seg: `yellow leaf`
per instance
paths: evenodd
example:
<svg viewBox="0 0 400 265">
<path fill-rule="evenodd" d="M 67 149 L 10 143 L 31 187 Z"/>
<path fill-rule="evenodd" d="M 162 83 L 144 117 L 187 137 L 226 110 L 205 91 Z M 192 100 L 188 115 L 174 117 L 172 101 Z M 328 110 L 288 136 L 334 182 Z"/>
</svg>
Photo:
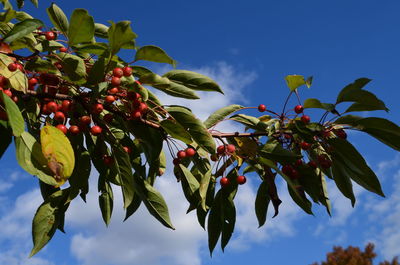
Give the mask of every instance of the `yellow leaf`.
<svg viewBox="0 0 400 265">
<path fill-rule="evenodd" d="M 40 135 L 42 150 L 43 154 L 47 160 L 48 166 L 53 173 L 56 180 L 59 184 L 59 186 L 63 185 L 67 179 L 71 176 L 74 168 L 75 162 L 75 158 L 73 149 L 69 140 L 60 130 L 55 127 L 49 125 L 45 125 L 41 130 Z"/>
<path fill-rule="evenodd" d="M 258 147 L 258 144 L 253 140 L 249 138 L 243 137 L 236 137 L 234 138 L 238 146 L 240 147 L 238 151 L 237 150 L 237 154 L 241 156 L 252 157 L 256 156 Z"/>
<path fill-rule="evenodd" d="M 4 54 L 0 54 L 0 74 L 7 78 L 8 78 L 11 87 L 17 91 L 26 92 L 28 86 L 28 82 L 27 78 L 24 73 L 19 70 L 12 72 L 8 70 L 8 66 L 9 64 L 14 62 L 11 58 Z"/>
</svg>

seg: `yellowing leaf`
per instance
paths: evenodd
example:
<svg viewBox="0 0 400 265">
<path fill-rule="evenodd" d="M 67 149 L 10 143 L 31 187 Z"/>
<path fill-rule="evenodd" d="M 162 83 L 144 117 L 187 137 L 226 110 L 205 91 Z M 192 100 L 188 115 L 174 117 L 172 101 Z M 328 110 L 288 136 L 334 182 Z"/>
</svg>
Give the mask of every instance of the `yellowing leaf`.
<svg viewBox="0 0 400 265">
<path fill-rule="evenodd" d="M 234 138 L 239 147 L 240 147 L 237 153 L 242 156 L 247 156 L 252 157 L 256 156 L 258 147 L 257 143 L 253 140 L 249 138 L 241 137 L 236 137 Z"/>
<path fill-rule="evenodd" d="M 7 67 L 8 67 L 9 64 L 14 62 L 11 58 L 4 54 L 0 54 L 0 74 L 9 79 L 10 86 L 14 89 L 25 93 L 28 86 L 28 82 L 27 78 L 24 73 L 19 70 L 18 70 L 14 72 L 9 71 Z"/>
<path fill-rule="evenodd" d="M 55 179 L 59 184 L 59 186 L 63 185 L 65 182 L 71 175 L 73 171 L 75 163 L 75 159 L 74 152 L 72 148 L 71 144 L 68 139 L 60 130 L 55 127 L 47 125 L 41 129 L 40 136 L 42 148 L 42 152 L 48 162 L 48 166 L 54 174 Z"/>
</svg>

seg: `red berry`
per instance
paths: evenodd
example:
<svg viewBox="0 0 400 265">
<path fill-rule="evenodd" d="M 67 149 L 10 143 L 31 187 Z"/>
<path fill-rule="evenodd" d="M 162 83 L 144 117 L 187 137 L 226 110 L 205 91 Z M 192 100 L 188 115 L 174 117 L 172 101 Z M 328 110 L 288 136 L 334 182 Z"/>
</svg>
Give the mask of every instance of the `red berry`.
<svg viewBox="0 0 400 265">
<path fill-rule="evenodd" d="M 293 179 L 298 179 L 300 176 L 299 172 L 295 169 L 292 169 L 292 170 L 289 175 L 290 178 Z"/>
<path fill-rule="evenodd" d="M 114 161 L 113 157 L 106 155 L 103 157 L 103 162 L 108 166 L 113 164 L 114 162 Z"/>
<path fill-rule="evenodd" d="M 96 103 L 93 107 L 93 113 L 98 114 L 100 114 L 104 109 L 103 105 L 99 103 Z"/>
<path fill-rule="evenodd" d="M 311 144 L 306 142 L 301 142 L 300 146 L 301 148 L 301 149 L 305 150 L 309 150 L 311 146 Z"/>
<path fill-rule="evenodd" d="M 18 70 L 23 71 L 24 69 L 22 65 L 23 64 L 17 64 L 17 69 L 20 69 Z"/>
<path fill-rule="evenodd" d="M 292 139 L 292 135 L 290 134 L 285 133 L 284 136 L 284 138 L 290 140 L 288 139 Z"/>
<path fill-rule="evenodd" d="M 128 146 L 124 146 L 123 148 L 126 153 L 130 154 L 132 152 L 132 148 Z"/>
<path fill-rule="evenodd" d="M 34 78 L 30 78 L 28 81 L 29 88 L 34 88 L 35 85 L 38 84 L 38 80 L 37 79 L 33 77 Z"/>
<path fill-rule="evenodd" d="M 57 128 L 63 132 L 65 135 L 67 133 L 67 129 L 65 125 L 61 124 L 59 124 L 55 127 Z"/>
<path fill-rule="evenodd" d="M 120 78 L 121 77 L 124 75 L 123 69 L 116 67 L 118 68 L 114 68 L 113 71 L 113 76 L 116 77 Z"/>
<path fill-rule="evenodd" d="M 128 66 L 126 66 L 122 68 L 123 72 L 123 74 L 126 78 L 127 77 L 132 75 L 132 68 Z"/>
<path fill-rule="evenodd" d="M 258 111 L 262 112 L 266 111 L 266 106 L 264 104 L 260 104 L 258 107 Z"/>
<path fill-rule="evenodd" d="M 309 166 L 315 169 L 317 168 L 317 163 L 316 162 L 312 160 L 313 161 L 309 161 L 308 164 Z"/>
<path fill-rule="evenodd" d="M 66 112 L 70 111 L 71 107 L 71 101 L 67 100 L 63 100 L 61 106 L 61 110 L 64 112 Z"/>
<path fill-rule="evenodd" d="M 53 40 L 55 40 L 57 36 L 55 32 L 49 31 L 50 32 L 46 32 L 45 35 L 45 36 L 48 41 Z"/>
<path fill-rule="evenodd" d="M 182 150 L 181 150 L 177 152 L 177 158 L 182 159 L 186 157 L 186 152 Z"/>
<path fill-rule="evenodd" d="M 287 164 L 288 165 L 284 165 L 282 168 L 282 171 L 285 175 L 290 176 L 292 172 L 293 168 L 292 166 Z"/>
<path fill-rule="evenodd" d="M 91 119 L 90 116 L 82 116 L 80 119 L 81 123 L 85 125 L 89 125 L 91 123 Z"/>
<path fill-rule="evenodd" d="M 226 187 L 230 184 L 230 180 L 228 178 L 224 177 L 223 176 L 220 180 L 220 184 L 222 187 Z"/>
<path fill-rule="evenodd" d="M 16 103 L 17 103 L 19 99 L 18 98 L 17 96 L 12 96 L 11 99 Z"/>
<path fill-rule="evenodd" d="M 108 95 L 107 97 L 106 95 L 105 102 L 110 104 L 114 102 L 115 101 L 115 97 L 110 95 Z"/>
<path fill-rule="evenodd" d="M 213 161 L 214 162 L 218 161 L 218 155 L 216 154 L 212 154 L 210 158 L 212 162 Z"/>
<path fill-rule="evenodd" d="M 131 113 L 131 118 L 136 120 L 141 118 L 142 114 L 140 111 L 136 110 Z"/>
<path fill-rule="evenodd" d="M 310 121 L 310 117 L 307 115 L 303 115 L 301 118 L 301 120 L 303 123 L 308 124 Z"/>
<path fill-rule="evenodd" d="M 318 161 L 318 162 L 321 166 L 321 167 L 326 169 L 331 167 L 332 163 L 330 159 L 329 159 L 327 155 L 323 154 L 322 154 L 317 157 Z"/>
<path fill-rule="evenodd" d="M 109 113 L 105 115 L 104 116 L 103 118 L 104 120 L 105 121 L 108 123 L 111 123 L 113 120 L 113 115 Z"/>
<path fill-rule="evenodd" d="M 185 151 L 187 157 L 193 157 L 196 153 L 196 151 L 192 148 L 187 148 Z"/>
<path fill-rule="evenodd" d="M 346 134 L 345 130 L 341 129 L 336 129 L 338 130 L 334 130 L 335 136 L 336 134 L 339 138 L 346 139 L 347 139 L 347 132 Z"/>
<path fill-rule="evenodd" d="M 12 72 L 16 71 L 18 69 L 18 65 L 15 63 L 10 63 L 8 66 L 8 70 Z"/>
<path fill-rule="evenodd" d="M 240 185 L 242 185 L 246 183 L 246 177 L 242 175 L 241 175 L 237 177 L 237 183 Z"/>
<path fill-rule="evenodd" d="M 111 85 L 114 86 L 119 86 L 121 83 L 121 79 L 119 77 L 113 76 L 111 80 Z"/>
<path fill-rule="evenodd" d="M 13 94 L 12 94 L 11 90 L 3 90 L 3 91 L 7 96 L 12 97 Z"/>
<path fill-rule="evenodd" d="M 54 115 L 54 119 L 59 122 L 64 122 L 65 118 L 65 114 L 63 112 L 59 111 L 57 111 Z"/>
<path fill-rule="evenodd" d="M 101 127 L 96 125 L 97 126 L 93 126 L 90 130 L 90 131 L 92 135 L 97 136 L 101 134 L 102 133 L 102 129 Z"/>
<path fill-rule="evenodd" d="M 133 101 L 137 100 L 141 97 L 140 94 L 137 93 L 132 91 L 129 91 L 127 94 L 128 99 Z"/>
<path fill-rule="evenodd" d="M 55 62 L 54 65 L 57 69 L 61 70 L 63 67 L 61 63 L 59 62 Z"/>
<path fill-rule="evenodd" d="M 173 158 L 173 164 L 176 166 L 180 164 L 180 159 L 179 158 L 175 158 L 174 160 Z"/>
<path fill-rule="evenodd" d="M 58 50 L 61 52 L 62 52 L 66 53 L 68 50 L 68 48 L 64 47 L 62 47 Z"/>
<path fill-rule="evenodd" d="M 235 145 L 231 144 L 228 144 L 226 147 L 226 151 L 231 154 L 235 152 L 236 150 L 236 149 Z"/>
<path fill-rule="evenodd" d="M 8 82 L 8 79 L 5 77 L 1 75 L 0 76 L 0 87 L 4 87 L 7 86 Z"/>
<path fill-rule="evenodd" d="M 117 87 L 114 87 L 108 90 L 109 95 L 110 94 L 115 94 L 119 92 L 117 91 L 119 91 Z"/>
<path fill-rule="evenodd" d="M 56 102 L 52 101 L 46 104 L 47 108 L 48 111 L 51 112 L 56 112 L 58 108 L 58 106 Z"/>
<path fill-rule="evenodd" d="M 139 111 L 142 113 L 145 113 L 148 109 L 148 108 L 147 104 L 142 102 L 143 103 L 140 103 L 137 109 Z"/>
<path fill-rule="evenodd" d="M 294 111 L 298 114 L 302 113 L 304 109 L 302 105 L 296 105 L 294 109 Z"/>
<path fill-rule="evenodd" d="M 298 167 L 299 167 L 303 165 L 303 160 L 302 159 L 298 159 L 297 161 L 296 159 L 295 166 Z"/>
<path fill-rule="evenodd" d="M 225 154 L 225 145 L 221 145 L 217 147 L 217 152 L 220 156 L 221 155 Z"/>
<path fill-rule="evenodd" d="M 69 131 L 71 134 L 76 135 L 80 133 L 80 130 L 78 126 L 74 125 L 72 125 L 71 127 L 70 125 Z"/>
</svg>

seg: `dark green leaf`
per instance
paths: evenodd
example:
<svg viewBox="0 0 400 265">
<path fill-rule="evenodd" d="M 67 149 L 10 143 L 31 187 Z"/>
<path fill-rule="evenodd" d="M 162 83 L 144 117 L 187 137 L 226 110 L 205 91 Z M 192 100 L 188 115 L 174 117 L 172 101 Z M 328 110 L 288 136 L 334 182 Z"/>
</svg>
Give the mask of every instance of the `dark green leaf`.
<svg viewBox="0 0 400 265">
<path fill-rule="evenodd" d="M 243 106 L 233 104 L 235 105 L 230 105 L 219 109 L 210 115 L 204 123 L 204 125 L 207 127 L 205 128 L 210 128 L 217 124 L 218 123 L 223 120 L 229 115 L 239 110 L 244 108 Z"/>
<path fill-rule="evenodd" d="M 123 194 L 124 204 L 124 208 L 126 208 L 132 203 L 134 195 L 134 180 L 132 171 L 132 167 L 128 153 L 123 150 L 122 147 L 113 147 L 113 152 L 115 163 L 117 164 L 118 172 L 119 177 L 120 175 L 121 182 L 121 186 Z"/>
<path fill-rule="evenodd" d="M 99 196 L 99 204 L 104 222 L 108 226 L 110 222 L 113 209 L 113 193 L 111 185 L 108 182 L 104 181 L 103 182 L 100 187 L 101 194 Z M 98 177 L 101 178 L 103 177 Z"/>
<path fill-rule="evenodd" d="M 212 206 L 208 217 L 207 227 L 208 235 L 208 243 L 210 254 L 211 255 L 217 243 L 222 232 L 222 222 L 223 216 L 222 201 L 221 191 L 219 191 L 216 195 Z"/>
<path fill-rule="evenodd" d="M 250 128 L 253 129 L 261 131 L 264 131 L 268 129 L 268 127 L 267 123 L 260 121 L 258 118 L 251 116 L 243 114 L 238 114 L 230 117 L 229 119 L 233 120 L 245 125 Z"/>
<path fill-rule="evenodd" d="M 288 184 L 288 190 L 290 195 L 295 203 L 307 213 L 311 215 L 313 215 L 311 207 L 313 207 L 312 206 L 311 202 L 307 199 L 304 192 L 301 188 L 301 186 L 296 187 L 296 191 L 290 186 Z"/>
<path fill-rule="evenodd" d="M 94 35 L 97 37 L 107 39 L 108 37 L 108 31 L 109 27 L 103 24 L 99 23 L 95 23 L 95 30 Z"/>
<path fill-rule="evenodd" d="M 89 152 L 85 150 L 82 145 L 78 150 L 74 144 L 74 152 L 76 156 L 75 161 L 75 166 L 72 174 L 69 179 L 69 182 L 73 190 L 82 190 L 80 195 L 85 202 L 86 200 L 86 195 L 88 192 L 89 186 L 88 182 L 91 170 L 91 163 L 90 156 Z"/>
<path fill-rule="evenodd" d="M 255 203 L 255 210 L 258 221 L 260 227 L 264 225 L 266 220 L 268 208 L 268 206 L 270 202 L 270 198 L 268 194 L 268 186 L 267 184 L 264 180 L 260 185 L 258 189 L 256 198 Z"/>
<path fill-rule="evenodd" d="M 180 164 L 179 163 L 179 168 L 180 168 L 183 175 L 187 182 L 191 192 L 193 194 L 199 189 L 200 185 L 198 181 L 193 175 L 184 165 Z"/>
<path fill-rule="evenodd" d="M 361 78 L 356 80 L 352 83 L 343 88 L 339 94 L 338 95 L 336 103 L 338 103 L 346 101 L 353 101 L 357 102 L 358 100 L 357 96 L 364 86 L 368 84 L 371 80 L 372 79 L 365 78 Z"/>
<path fill-rule="evenodd" d="M 272 142 L 268 142 L 263 146 L 261 147 L 259 151 L 260 156 L 276 161 L 283 164 L 291 163 L 302 157 L 301 155 L 298 155 L 293 152 L 282 147 L 280 143 L 276 141 L 270 141 Z"/>
<path fill-rule="evenodd" d="M 32 4 L 34 4 L 37 9 L 38 7 L 38 0 L 30 0 Z"/>
<path fill-rule="evenodd" d="M 88 44 L 83 44 L 75 46 L 75 50 L 81 53 L 87 53 L 99 55 L 103 55 L 106 50 L 107 52 L 108 47 L 107 44 L 103 43 L 86 43 Z"/>
<path fill-rule="evenodd" d="M 0 140 L 1 138 L 0 145 L 0 160 L 2 156 L 7 149 L 10 144 L 12 140 L 12 133 L 8 128 L 4 127 L 0 124 Z"/>
<path fill-rule="evenodd" d="M 105 74 L 106 66 L 106 62 L 107 58 L 103 56 L 101 56 L 94 64 L 89 73 L 87 81 L 87 84 L 92 84 L 92 85 L 100 83 L 104 78 Z"/>
<path fill-rule="evenodd" d="M 19 136 L 24 132 L 25 126 L 24 120 L 22 115 L 18 107 L 13 100 L 9 97 L 2 91 L 0 93 L 0 98 L 4 104 L 5 110 L 7 114 L 8 118 L 8 121 L 11 128 L 14 136 Z"/>
<path fill-rule="evenodd" d="M 145 60 L 160 63 L 167 63 L 172 65 L 175 67 L 176 63 L 164 50 L 156 46 L 152 45 L 147 45 L 149 46 L 144 46 L 138 49 L 135 56 L 135 61 L 141 60 Z"/>
<path fill-rule="evenodd" d="M 163 145 L 163 136 L 160 130 L 145 125 L 141 122 L 134 122 L 127 124 L 129 125 L 129 129 L 135 137 L 140 143 L 141 147 L 144 151 L 147 158 L 149 162 L 159 159 L 162 149 Z"/>
<path fill-rule="evenodd" d="M 3 41 L 6 42 L 12 42 L 16 40 L 26 36 L 31 33 L 39 27 L 44 26 L 43 22 L 37 19 L 28 19 L 14 25 L 14 26 L 10 32 L 9 31 L 7 35 L 5 35 Z"/>
<path fill-rule="evenodd" d="M 190 135 L 182 125 L 173 120 L 164 120 L 160 122 L 161 127 L 172 137 L 185 143 L 188 144 L 192 143 L 192 139 Z"/>
<path fill-rule="evenodd" d="M 134 197 L 131 203 L 126 209 L 126 214 L 124 220 L 125 221 L 132 215 L 133 215 L 140 206 L 142 201 L 139 196 L 138 196 L 135 192 Z"/>
<path fill-rule="evenodd" d="M 129 21 L 121 21 L 117 23 L 116 24 L 112 22 L 111 21 L 111 25 L 108 30 L 108 38 L 111 49 L 111 54 L 116 54 L 122 47 L 124 45 L 129 43 L 137 37 L 137 35 L 133 32 L 132 31 L 131 26 L 131 22 Z"/>
<path fill-rule="evenodd" d="M 235 206 L 233 200 L 226 198 L 222 207 L 223 207 L 224 215 L 224 221 L 222 224 L 222 226 L 221 247 L 223 251 L 228 243 L 233 233 L 236 221 L 236 211 Z"/>
<path fill-rule="evenodd" d="M 323 109 L 328 111 L 332 111 L 335 109 L 335 105 L 333 104 L 325 103 L 321 103 L 318 99 L 312 98 L 308 98 L 310 99 L 305 100 L 303 106 L 305 108 L 318 108 Z"/>
<path fill-rule="evenodd" d="M 25 70 L 27 70 L 37 72 L 44 72 L 54 74 L 60 74 L 60 72 L 54 64 L 50 61 L 41 59 L 42 58 L 36 58 L 28 61 L 25 65 Z"/>
<path fill-rule="evenodd" d="M 63 70 L 66 72 L 67 76 L 64 76 L 65 79 L 79 85 L 80 84 L 84 84 L 86 81 L 86 67 L 84 62 L 83 59 L 75 55 L 69 54 L 63 54 L 61 64 L 62 62 Z"/>
<path fill-rule="evenodd" d="M 185 128 L 192 138 L 199 146 L 205 150 L 210 153 L 215 153 L 215 143 L 213 138 L 206 128 L 202 122 L 193 115 L 190 111 L 185 108 L 181 107 L 171 107 L 167 109 L 167 110 L 170 115 L 181 125 Z"/>
<path fill-rule="evenodd" d="M 68 28 L 69 28 L 69 24 L 68 20 L 66 16 L 60 7 L 59 7 L 54 3 L 52 3 L 50 7 L 46 9 L 46 10 L 51 22 L 52 22 L 54 26 L 66 36 L 67 36 Z"/>
<path fill-rule="evenodd" d="M 350 178 L 351 172 L 349 172 L 339 159 L 333 159 L 332 167 L 333 177 L 336 184 L 336 185 L 343 195 L 351 200 L 351 203 L 354 208 L 354 206 L 356 201 L 353 190 L 352 183 Z"/>
<path fill-rule="evenodd" d="M 76 45 L 76 44 L 88 42 L 92 42 L 94 35 L 95 30 L 94 21 L 93 17 L 89 15 L 87 10 L 83 9 L 75 9 L 72 14 L 70 20 L 70 24 L 68 30 L 68 42 L 70 46 Z"/>
<path fill-rule="evenodd" d="M 172 81 L 178 84 L 182 85 L 191 89 L 202 91 L 213 91 L 218 92 L 224 94 L 220 87 L 215 81 L 208 77 L 204 75 L 195 72 L 184 70 L 173 70 L 164 74 L 163 77 L 166 77 Z"/>
</svg>

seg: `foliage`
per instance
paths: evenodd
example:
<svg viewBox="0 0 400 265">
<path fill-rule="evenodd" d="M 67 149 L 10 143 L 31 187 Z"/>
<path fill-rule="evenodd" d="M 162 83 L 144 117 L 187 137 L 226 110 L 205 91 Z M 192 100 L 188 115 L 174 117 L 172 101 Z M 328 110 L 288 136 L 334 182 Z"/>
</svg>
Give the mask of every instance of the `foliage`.
<svg viewBox="0 0 400 265">
<path fill-rule="evenodd" d="M 374 259 L 377 255 L 374 251 L 374 244 L 370 243 L 366 246 L 364 252 L 357 247 L 350 246 L 345 249 L 339 246 L 334 247 L 332 252 L 327 253 L 326 261 L 319 263 L 314 263 L 311 265 L 339 265 L 343 264 L 350 265 L 372 265 Z M 380 262 L 379 265 L 399 265 L 398 257 L 395 257 L 391 262 L 387 261 Z"/>
<path fill-rule="evenodd" d="M 235 197 L 240 186 L 246 182 L 245 174 L 253 172 L 259 176 L 259 186 L 255 203 L 255 212 L 260 226 L 265 224 L 270 203 L 274 210 L 274 217 L 278 215 L 281 202 L 275 182 L 281 176 L 294 202 L 308 214 L 312 214 L 312 204 L 322 204 L 331 214 L 331 208 L 327 187 L 327 179 L 334 181 L 340 191 L 354 204 L 353 181 L 377 195 L 384 196 L 378 178 L 368 165 L 363 157 L 347 139 L 346 130 L 355 130 L 369 134 L 395 150 L 400 150 L 400 128 L 389 120 L 375 117 L 363 118 L 348 113 L 359 111 L 388 110 L 384 103 L 372 93 L 363 89 L 370 79 L 361 78 L 341 89 L 335 103 L 323 103 L 314 98 L 300 102 L 299 91 L 303 85 L 311 87 L 312 77 L 306 78 L 300 75 L 290 75 L 285 78 L 289 94 L 281 112 L 276 112 L 263 105 L 252 107 L 233 105 L 223 107 L 214 113 L 205 121 L 201 121 L 185 106 L 166 106 L 155 96 L 154 89 L 171 96 L 195 100 L 199 98 L 196 91 L 223 93 L 219 85 L 209 77 L 191 71 L 176 69 L 160 75 L 140 65 L 141 61 L 172 64 L 175 68 L 176 61 L 163 50 L 155 45 L 137 46 L 136 41 L 137 36 L 132 30 L 130 21 L 109 22 L 108 26 L 95 21 L 86 9 L 75 9 L 69 18 L 54 2 L 46 10 L 53 27 L 47 29 L 41 21 L 22 11 L 15 11 L 9 2 L 4 0 L 4 11 L 0 15 L 0 88 L 0 158 L 14 139 L 18 163 L 25 170 L 38 178 L 44 202 L 39 207 L 33 219 L 33 255 L 46 245 L 57 230 L 64 231 L 64 217 L 70 203 L 79 196 L 85 201 L 89 188 L 89 178 L 93 165 L 98 176 L 99 205 L 104 223 L 108 225 L 112 216 L 114 189 L 121 189 L 127 219 L 143 204 L 151 215 L 167 228 L 175 229 L 162 195 L 154 186 L 156 179 L 164 173 L 167 166 L 164 142 L 173 158 L 174 173 L 189 204 L 188 211 L 196 211 L 199 224 L 208 230 L 210 253 L 220 239 L 222 250 L 226 247 L 234 231 L 236 219 Z M 228 120 L 243 124 L 244 132 L 218 132 L 214 126 Z M 323 114 L 318 121 L 303 113 L 310 108 L 322 109 Z M 136 55 L 128 61 L 119 56 L 121 50 L 129 50 Z M 289 101 L 294 95 L 299 104 L 293 108 L 286 108 Z M 248 109 L 265 113 L 260 116 L 250 116 Z M 343 103 L 351 105 L 341 112 Z M 18 1 L 18 6 L 22 8 L 24 1 Z"/>
</svg>

